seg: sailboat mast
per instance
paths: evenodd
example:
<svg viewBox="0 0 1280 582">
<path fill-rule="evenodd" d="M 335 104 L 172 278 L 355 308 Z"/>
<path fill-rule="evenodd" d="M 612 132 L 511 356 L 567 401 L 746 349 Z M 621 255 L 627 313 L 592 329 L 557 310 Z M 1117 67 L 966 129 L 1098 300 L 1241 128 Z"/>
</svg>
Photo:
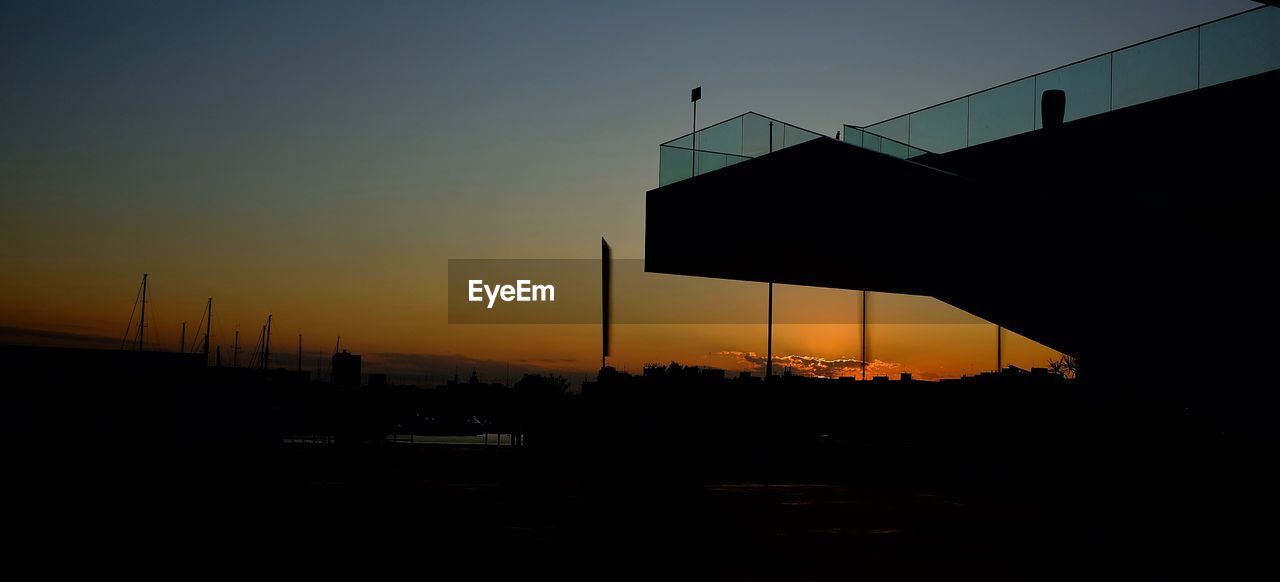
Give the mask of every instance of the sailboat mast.
<svg viewBox="0 0 1280 582">
<path fill-rule="evenodd" d="M 205 356 L 205 362 L 207 366 L 210 344 L 210 334 L 212 322 L 212 298 L 209 298 L 207 303 L 206 324 L 203 347 L 203 352 Z"/>
<path fill-rule="evenodd" d="M 269 357 L 269 349 L 271 329 L 272 319 L 272 315 L 269 314 L 266 326 L 264 346 L 263 347 L 263 360 L 262 365 L 264 370 L 269 369 L 268 363 Z"/>
<path fill-rule="evenodd" d="M 143 351 L 144 347 L 145 319 L 145 313 L 147 300 L 146 296 L 147 292 L 147 284 L 148 274 L 143 273 L 142 289 L 141 310 L 139 324 L 139 329 L 137 347 L 137 351 Z"/>
</svg>

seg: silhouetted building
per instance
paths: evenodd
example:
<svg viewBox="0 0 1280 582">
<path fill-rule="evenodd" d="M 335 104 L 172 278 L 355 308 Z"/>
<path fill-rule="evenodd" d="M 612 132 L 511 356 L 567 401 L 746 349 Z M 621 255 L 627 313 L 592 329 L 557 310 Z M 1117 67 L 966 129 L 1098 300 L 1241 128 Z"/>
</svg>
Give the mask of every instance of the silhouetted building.
<svg viewBox="0 0 1280 582">
<path fill-rule="evenodd" d="M 337 387 L 352 387 L 360 385 L 361 375 L 361 356 L 344 350 L 332 356 L 331 377 L 330 383 Z"/>
<path fill-rule="evenodd" d="M 1280 7 L 1263 6 L 863 127 L 845 125 L 840 141 L 750 112 L 659 145 L 659 187 L 646 193 L 645 269 L 649 272 L 930 296 L 1076 358 L 1079 379 L 1106 378 L 1127 391 L 1174 383 L 1248 385 L 1250 366 L 1193 366 L 1176 370 L 1149 365 L 1190 350 L 1202 361 L 1270 362 L 1277 323 L 1269 265 L 1276 255 L 1272 206 L 1276 191 L 1274 160 L 1280 157 L 1280 53 L 1270 48 L 1280 36 Z M 1254 405 L 1280 407 L 1257 391 L 1229 395 L 1221 389 L 1196 393 L 1210 411 L 1219 400 L 1245 411 Z M 819 210 L 797 221 L 771 221 L 767 228 L 742 228 L 782 203 Z M 912 229 L 892 220 L 861 220 L 855 235 L 849 230 L 849 216 L 911 216 Z M 1248 413 L 1253 429 L 1276 430 Z"/>
</svg>

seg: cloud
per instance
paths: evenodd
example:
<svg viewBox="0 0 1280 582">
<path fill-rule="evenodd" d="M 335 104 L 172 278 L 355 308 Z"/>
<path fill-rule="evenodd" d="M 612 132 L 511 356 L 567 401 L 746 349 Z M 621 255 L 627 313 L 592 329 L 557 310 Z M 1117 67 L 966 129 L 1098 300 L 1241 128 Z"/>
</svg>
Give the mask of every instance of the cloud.
<svg viewBox="0 0 1280 582">
<path fill-rule="evenodd" d="M 774 369 L 779 372 L 785 367 L 790 367 L 793 374 L 831 378 L 851 376 L 856 377 L 861 374 L 862 367 L 859 359 L 850 357 L 844 358 L 826 358 L 810 355 L 791 354 L 774 356 Z M 754 371 L 763 371 L 768 356 L 751 351 L 720 351 L 712 353 L 712 357 L 727 359 L 735 363 L 730 367 L 743 368 Z M 878 360 L 867 361 L 866 370 L 868 377 L 879 375 L 894 375 L 905 370 L 901 363 Z"/>
</svg>

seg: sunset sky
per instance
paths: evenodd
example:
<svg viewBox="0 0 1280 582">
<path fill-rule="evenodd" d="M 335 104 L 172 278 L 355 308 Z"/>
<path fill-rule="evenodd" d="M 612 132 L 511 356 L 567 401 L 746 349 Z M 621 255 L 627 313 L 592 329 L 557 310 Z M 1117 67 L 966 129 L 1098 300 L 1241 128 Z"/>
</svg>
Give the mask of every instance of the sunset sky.
<svg viewBox="0 0 1280 582">
<path fill-rule="evenodd" d="M 228 349 L 237 324 L 251 345 L 268 313 L 274 314 L 276 351 L 293 353 L 301 331 L 309 367 L 342 336 L 344 345 L 367 356 L 366 370 L 435 376 L 473 367 L 490 376 L 533 369 L 580 375 L 598 366 L 599 328 L 589 325 L 450 325 L 447 321 L 447 261 L 468 258 L 595 258 L 603 235 L 618 258 L 643 258 L 644 192 L 657 186 L 659 144 L 690 130 L 689 88 L 703 86 L 698 118 L 704 125 L 752 110 L 831 136 L 844 123 L 864 125 L 1257 5 L 1252 2 L 1219 0 L 765 3 L 740 1 L 716 3 L 262 2 L 36 2 L 7 4 L 0 35 L 0 343 L 119 345 L 143 271 L 151 274 L 153 338 L 176 350 L 181 321 L 198 322 L 207 297 L 215 298 L 215 343 Z M 994 368 L 995 328 L 964 315 L 930 318 L 949 309 L 932 299 L 874 295 L 869 358 L 878 374 L 908 371 L 925 378 L 956 376 Z M 696 302 L 757 304 L 761 324 L 618 325 L 612 364 L 630 369 L 670 360 L 737 370 L 754 369 L 765 351 L 764 284 L 713 281 L 701 287 Z M 844 374 L 860 351 L 856 323 L 777 325 L 774 352 L 805 373 Z M 779 287 L 775 309 L 852 309 L 858 292 Z M 1022 366 L 1043 365 L 1057 353 L 1009 333 L 1005 361 Z M 655 289 L 674 278 L 653 274 Z"/>
</svg>

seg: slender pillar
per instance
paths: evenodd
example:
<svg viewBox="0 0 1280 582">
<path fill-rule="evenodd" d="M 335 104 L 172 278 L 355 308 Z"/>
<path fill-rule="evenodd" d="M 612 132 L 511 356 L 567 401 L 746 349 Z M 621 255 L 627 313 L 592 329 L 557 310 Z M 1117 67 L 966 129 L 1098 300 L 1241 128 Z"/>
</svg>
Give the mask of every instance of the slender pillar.
<svg viewBox="0 0 1280 582">
<path fill-rule="evenodd" d="M 862 382 L 866 380 L 867 346 L 867 298 L 868 292 L 862 289 L 861 296 L 861 321 L 860 358 L 861 378 Z"/>
<path fill-rule="evenodd" d="M 767 343 L 766 380 L 769 380 L 772 376 L 772 346 L 773 306 L 773 282 L 768 283 L 768 314 L 767 337 Z"/>
<path fill-rule="evenodd" d="M 997 362 L 996 371 L 999 372 L 1003 369 L 1002 346 L 1002 340 L 1003 330 L 1002 326 L 998 325 L 996 327 L 997 334 L 996 343 L 996 358 Z"/>
</svg>

